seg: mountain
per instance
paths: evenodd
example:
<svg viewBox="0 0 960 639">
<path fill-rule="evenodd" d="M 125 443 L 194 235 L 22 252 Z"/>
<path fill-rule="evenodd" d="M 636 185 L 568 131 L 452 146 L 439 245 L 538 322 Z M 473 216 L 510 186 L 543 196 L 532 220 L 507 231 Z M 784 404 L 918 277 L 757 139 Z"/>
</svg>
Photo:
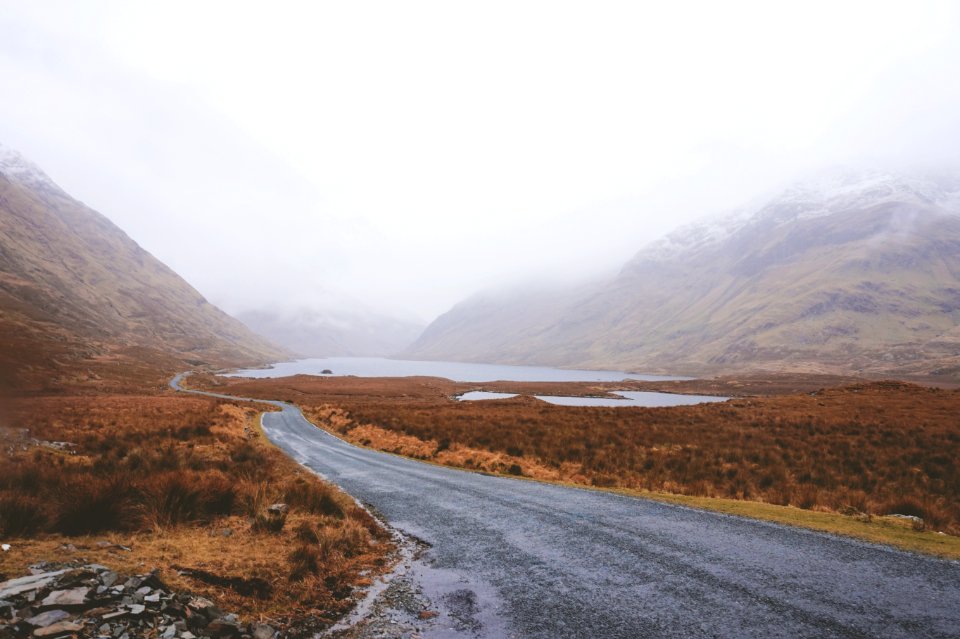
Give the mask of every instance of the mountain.
<svg viewBox="0 0 960 639">
<path fill-rule="evenodd" d="M 420 334 L 424 328 L 423 324 L 384 315 L 372 311 L 355 308 L 348 305 L 335 310 L 304 308 L 289 312 L 259 310 L 237 313 L 237 318 L 252 329 L 288 349 L 307 357 L 348 356 L 390 356 L 408 347 Z"/>
<path fill-rule="evenodd" d="M 37 167 L 11 149 L 0 146 L 0 338 L 5 346 L 0 353 L 0 384 L 25 390 L 54 386 L 78 375 L 94 378 L 123 364 L 170 371 L 205 362 L 219 366 L 260 363 L 284 358 L 287 354 L 205 300 L 193 287 L 139 246 L 107 218 L 70 197 Z"/>
<path fill-rule="evenodd" d="M 960 377 L 960 176 L 847 170 L 830 172 L 790 188 L 762 204 L 680 229 L 639 251 L 615 278 L 589 288 L 474 296 L 435 320 L 404 356 L 419 358 L 593 367 L 700 374 L 751 368 L 824 372 L 890 373 Z"/>
</svg>

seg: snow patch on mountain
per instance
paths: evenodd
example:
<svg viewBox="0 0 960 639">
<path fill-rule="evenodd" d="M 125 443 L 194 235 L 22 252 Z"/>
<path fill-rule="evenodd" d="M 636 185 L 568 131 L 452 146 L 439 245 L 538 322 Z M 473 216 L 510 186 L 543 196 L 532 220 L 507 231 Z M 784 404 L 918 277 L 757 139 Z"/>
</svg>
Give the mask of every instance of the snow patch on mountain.
<svg viewBox="0 0 960 639">
<path fill-rule="evenodd" d="M 18 152 L 0 143 L 0 173 L 10 179 L 26 185 L 43 185 L 54 186 L 53 181 L 36 165 L 25 158 Z"/>
<path fill-rule="evenodd" d="M 787 188 L 777 196 L 757 206 L 746 207 L 680 227 L 663 238 L 648 245 L 637 254 L 635 260 L 663 262 L 719 245 L 746 227 L 760 222 L 780 224 L 822 217 L 890 202 L 898 202 L 916 205 L 949 214 L 960 215 L 960 173 L 906 175 L 870 170 L 839 169 L 823 172 Z"/>
</svg>

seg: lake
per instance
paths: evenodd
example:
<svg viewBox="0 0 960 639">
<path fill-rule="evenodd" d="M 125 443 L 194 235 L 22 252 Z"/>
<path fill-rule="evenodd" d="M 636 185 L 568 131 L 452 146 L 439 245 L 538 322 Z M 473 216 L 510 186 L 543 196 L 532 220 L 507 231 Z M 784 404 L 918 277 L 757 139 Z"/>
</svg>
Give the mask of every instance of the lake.
<svg viewBox="0 0 960 639">
<path fill-rule="evenodd" d="M 538 399 L 553 404 L 565 406 L 635 407 L 660 407 L 677 406 L 726 401 L 728 397 L 709 396 L 640 391 L 616 391 L 612 393 L 621 396 L 622 399 L 610 398 L 534 395 Z M 516 394 L 481 391 L 471 391 L 457 397 L 464 401 L 479 401 L 495 399 L 506 399 L 517 396 Z"/>
<path fill-rule="evenodd" d="M 691 379 L 686 377 L 650 375 L 619 371 L 565 369 L 546 367 L 429 361 L 418 361 L 361 357 L 332 357 L 328 358 L 314 358 L 278 363 L 267 369 L 248 369 L 226 374 L 230 376 L 253 378 L 284 377 L 300 374 L 321 375 L 323 370 L 330 370 L 334 376 L 387 377 L 431 376 L 463 382 L 521 381 L 548 382 L 613 382 L 628 379 L 644 381 L 667 381 Z"/>
</svg>

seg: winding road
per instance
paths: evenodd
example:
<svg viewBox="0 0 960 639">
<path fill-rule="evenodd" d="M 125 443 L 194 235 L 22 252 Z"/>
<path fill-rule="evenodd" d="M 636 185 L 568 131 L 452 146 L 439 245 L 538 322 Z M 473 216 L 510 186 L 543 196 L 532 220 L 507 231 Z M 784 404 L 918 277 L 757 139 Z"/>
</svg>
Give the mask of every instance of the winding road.
<svg viewBox="0 0 960 639">
<path fill-rule="evenodd" d="M 623 496 L 448 469 L 352 446 L 310 424 L 294 406 L 272 401 L 283 410 L 263 415 L 265 434 L 293 458 L 333 482 L 381 514 L 394 527 L 429 543 L 429 571 L 422 573 L 424 592 L 451 606 L 459 627 L 425 636 L 533 637 L 960 637 L 960 562 L 939 560 L 830 535 Z M 179 390 L 180 375 L 170 385 Z"/>
</svg>

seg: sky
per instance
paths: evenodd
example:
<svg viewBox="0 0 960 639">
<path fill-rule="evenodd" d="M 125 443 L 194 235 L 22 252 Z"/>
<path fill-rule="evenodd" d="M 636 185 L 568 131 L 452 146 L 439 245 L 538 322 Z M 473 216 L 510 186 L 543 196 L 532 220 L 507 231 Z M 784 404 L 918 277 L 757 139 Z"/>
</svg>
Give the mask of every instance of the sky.
<svg viewBox="0 0 960 639">
<path fill-rule="evenodd" d="M 74 196 L 100 211 L 226 311 L 350 305 L 427 322 L 479 289 L 534 281 L 567 282 L 613 273 L 642 246 L 687 222 L 724 211 L 824 167 L 960 163 L 960 7 L 952 2 L 363 2 L 0 2 L 0 142 L 21 151 Z"/>
</svg>

